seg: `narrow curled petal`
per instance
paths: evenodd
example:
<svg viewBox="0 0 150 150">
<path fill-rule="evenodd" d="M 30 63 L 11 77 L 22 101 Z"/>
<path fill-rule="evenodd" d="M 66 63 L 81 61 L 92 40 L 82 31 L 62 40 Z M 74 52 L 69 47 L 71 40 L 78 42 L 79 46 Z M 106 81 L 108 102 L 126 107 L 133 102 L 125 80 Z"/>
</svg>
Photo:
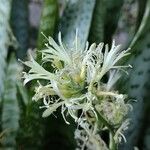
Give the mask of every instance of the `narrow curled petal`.
<svg viewBox="0 0 150 150">
<path fill-rule="evenodd" d="M 61 106 L 62 104 L 62 102 L 60 102 L 55 104 L 54 104 L 48 107 L 43 113 L 42 117 L 47 117 L 53 113 L 53 112 L 57 110 L 57 108 Z"/>
<path fill-rule="evenodd" d="M 25 84 L 32 80 L 37 79 L 53 80 L 56 80 L 56 76 L 55 75 L 51 73 L 46 70 L 36 62 L 32 56 L 31 54 L 30 56 L 31 60 L 29 61 L 23 62 L 23 64 L 24 64 L 30 68 L 30 69 L 28 73 L 24 73 L 23 76 L 24 80 L 24 84 Z"/>
</svg>

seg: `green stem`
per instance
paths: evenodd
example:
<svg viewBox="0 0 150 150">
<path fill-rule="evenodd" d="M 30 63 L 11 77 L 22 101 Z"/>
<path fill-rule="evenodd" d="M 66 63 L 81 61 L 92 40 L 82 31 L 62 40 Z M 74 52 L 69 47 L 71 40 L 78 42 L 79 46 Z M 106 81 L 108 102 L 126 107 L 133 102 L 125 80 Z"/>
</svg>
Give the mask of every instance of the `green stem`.
<svg viewBox="0 0 150 150">
<path fill-rule="evenodd" d="M 114 140 L 112 133 L 110 133 L 109 138 L 110 138 L 109 141 L 109 149 L 112 150 L 117 150 L 117 145 Z"/>
<path fill-rule="evenodd" d="M 103 123 L 110 131 L 114 136 L 114 134 L 113 127 L 106 121 L 108 120 L 104 120 L 106 119 L 95 109 L 94 111 L 96 112 L 98 119 L 98 124 L 101 123 Z"/>
<path fill-rule="evenodd" d="M 113 138 L 115 133 L 114 132 L 112 125 L 96 110 L 96 108 L 93 110 L 96 112 L 98 119 L 98 124 L 101 124 L 102 123 L 107 127 L 110 132 L 110 139 L 109 146 L 110 150 L 117 150 L 117 146 L 114 140 L 114 138 Z"/>
</svg>

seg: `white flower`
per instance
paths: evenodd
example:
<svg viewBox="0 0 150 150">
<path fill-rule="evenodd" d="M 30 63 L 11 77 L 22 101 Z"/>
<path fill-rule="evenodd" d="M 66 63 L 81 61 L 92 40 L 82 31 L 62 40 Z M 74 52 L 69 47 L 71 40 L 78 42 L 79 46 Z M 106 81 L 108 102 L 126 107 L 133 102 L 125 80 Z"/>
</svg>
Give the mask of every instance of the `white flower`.
<svg viewBox="0 0 150 150">
<path fill-rule="evenodd" d="M 48 42 L 45 49 L 41 51 L 42 55 L 42 63 L 46 63 L 51 66 L 52 70 L 48 71 L 41 65 L 34 60 L 32 56 L 30 61 L 22 62 L 31 69 L 23 75 L 24 80 L 24 84 L 25 84 L 32 80 L 37 80 L 41 79 L 46 81 L 46 85 L 41 85 L 38 80 L 38 87 L 35 88 L 35 94 L 33 100 L 38 101 L 36 100 L 43 99 L 43 105 L 39 108 L 44 108 L 43 117 L 46 117 L 52 114 L 61 106 L 61 113 L 66 123 L 69 124 L 66 118 L 68 114 L 71 116 L 81 129 L 82 130 L 77 129 L 76 134 L 76 138 L 82 139 L 82 148 L 86 147 L 90 150 L 94 149 L 97 150 L 101 147 L 106 150 L 108 149 L 104 142 L 98 133 L 100 129 L 101 131 L 105 128 L 109 131 L 108 124 L 113 125 L 121 125 L 124 117 L 125 117 L 129 110 L 130 105 L 125 102 L 126 95 L 121 94 L 113 89 L 114 85 L 121 76 L 119 70 L 123 70 L 124 67 L 130 67 L 128 66 L 119 66 L 117 63 L 118 61 L 129 54 L 127 50 L 121 51 L 120 46 L 115 46 L 114 40 L 111 47 L 110 52 L 107 44 L 104 48 L 104 43 L 101 43 L 97 46 L 94 42 L 90 47 L 87 41 L 85 49 L 81 49 L 80 43 L 76 34 L 75 40 L 72 47 L 67 48 L 63 42 L 62 44 L 61 35 L 59 32 L 58 39 L 59 45 L 50 37 L 48 38 Z M 116 142 L 120 138 L 122 127 L 121 127 L 114 136 Z M 110 74 L 107 83 L 103 83 L 102 78 L 109 72 Z M 99 120 L 97 113 L 101 114 L 102 118 L 101 123 Z M 98 128 L 98 126 L 103 127 L 102 129 Z M 104 49 L 104 55 L 102 50 Z M 100 124 L 98 125 L 98 121 Z"/>
</svg>

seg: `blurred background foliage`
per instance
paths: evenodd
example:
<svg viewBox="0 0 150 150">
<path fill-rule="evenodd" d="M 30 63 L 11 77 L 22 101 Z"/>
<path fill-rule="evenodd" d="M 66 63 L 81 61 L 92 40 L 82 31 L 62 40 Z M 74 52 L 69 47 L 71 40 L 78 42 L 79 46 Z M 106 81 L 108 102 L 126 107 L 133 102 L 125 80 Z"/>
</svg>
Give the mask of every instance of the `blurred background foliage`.
<svg viewBox="0 0 150 150">
<path fill-rule="evenodd" d="M 66 125 L 61 117 L 59 111 L 55 114 L 59 117 L 51 116 L 45 119 L 41 118 L 42 110 L 37 106 L 40 106 L 40 101 L 38 105 L 32 101 L 33 90 L 31 85 L 37 83 L 31 83 L 24 87 L 20 79 L 22 70 L 25 69 L 16 59 L 27 60 L 28 58 L 28 50 L 37 48 L 38 52 L 36 54 L 34 49 L 32 52 L 40 63 L 40 52 L 44 47 L 46 39 L 41 33 L 42 31 L 47 36 L 51 36 L 56 39 L 59 31 L 62 31 L 63 41 L 69 45 L 71 45 L 77 28 L 83 49 L 87 40 L 91 43 L 96 42 L 96 43 L 103 42 L 111 44 L 112 39 L 116 39 L 116 43 L 122 44 L 123 48 L 131 47 L 131 55 L 122 62 L 127 64 L 130 63 L 133 67 L 133 69 L 129 71 L 129 75 L 124 77 L 118 84 L 116 88 L 129 95 L 134 109 L 129 115 L 131 119 L 131 124 L 125 134 L 127 139 L 127 143 L 121 143 L 119 147 L 120 150 L 133 150 L 135 146 L 143 150 L 150 150 L 150 91 L 150 8 L 150 0 L 67 0 L 1 0 L 0 3 L 0 149 L 9 150 L 17 149 L 24 150 L 39 150 L 43 149 L 64 150 L 70 150 L 74 149 L 76 144 L 74 140 L 73 132 L 75 128 L 75 125 Z M 50 69 L 48 65 L 46 69 Z"/>
</svg>

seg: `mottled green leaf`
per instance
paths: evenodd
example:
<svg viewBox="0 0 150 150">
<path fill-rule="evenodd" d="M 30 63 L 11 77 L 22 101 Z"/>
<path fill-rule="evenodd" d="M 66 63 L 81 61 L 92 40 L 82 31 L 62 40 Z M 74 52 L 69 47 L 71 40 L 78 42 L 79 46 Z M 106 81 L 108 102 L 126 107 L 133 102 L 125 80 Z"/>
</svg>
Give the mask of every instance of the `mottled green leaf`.
<svg viewBox="0 0 150 150">
<path fill-rule="evenodd" d="M 131 125 L 127 131 L 126 133 L 127 143 L 126 143 L 122 145 L 122 149 L 124 150 L 129 149 L 127 150 L 132 150 L 135 145 L 138 145 L 141 138 L 141 133 L 143 133 L 142 128 L 142 126 L 144 122 L 145 106 L 146 106 L 148 101 L 149 101 L 149 97 L 147 97 L 147 93 L 149 93 L 150 87 L 150 40 L 149 42 L 150 36 L 150 26 L 149 22 L 150 18 L 150 14 L 149 17 L 145 23 L 145 20 L 141 22 L 141 26 L 143 23 L 144 25 L 145 26 L 140 35 L 136 40 L 136 42 L 133 47 L 131 51 L 131 56 L 130 54 L 129 62 L 133 67 L 133 69 L 129 72 L 129 76 L 128 77 L 123 84 L 122 88 L 129 96 L 132 100 L 136 100 L 136 102 L 132 102 L 133 107 L 133 111 L 128 115 L 131 119 Z M 147 1 L 147 6 L 149 6 L 150 8 L 150 0 Z"/>
<path fill-rule="evenodd" d="M 95 4 L 95 0 L 82 0 L 84 1 L 78 0 L 69 0 L 67 6 L 63 15 L 62 18 L 60 25 L 60 30 L 62 33 L 63 37 L 63 41 L 70 46 L 71 46 L 74 39 L 75 38 L 76 30 L 78 30 L 78 37 L 79 37 L 81 42 L 81 46 L 84 47 L 88 37 L 89 33 L 90 25 L 91 27 L 92 16 Z"/>
<path fill-rule="evenodd" d="M 104 4 L 106 7 L 105 23 L 104 28 L 104 40 L 105 42 L 110 44 L 112 39 L 112 35 L 113 35 L 117 27 L 119 18 L 120 16 L 121 8 L 123 4 L 123 0 L 105 0 L 105 4 Z"/>
<path fill-rule="evenodd" d="M 119 16 L 118 26 L 115 32 L 114 36 L 115 40 L 116 38 L 119 44 L 120 43 L 124 46 L 122 47 L 127 47 L 127 46 L 131 41 L 133 38 L 135 33 L 136 33 L 138 21 L 138 10 L 139 12 L 138 5 L 138 0 L 124 0 L 123 7 L 122 5 L 121 11 L 120 18 Z"/>
<path fill-rule="evenodd" d="M 19 128 L 19 108 L 17 98 L 17 89 L 16 85 L 18 78 L 17 78 L 20 71 L 20 67 L 16 61 L 16 58 L 12 55 L 9 62 L 6 73 L 5 84 L 5 89 L 2 104 L 3 102 L 2 109 L 2 131 L 7 130 L 7 132 L 2 142 L 2 144 L 5 149 L 12 148 L 12 149 L 16 146 L 16 142 L 15 140 L 18 128 Z"/>
<path fill-rule="evenodd" d="M 43 32 L 46 37 L 51 36 L 55 35 L 54 34 L 55 29 L 58 17 L 58 5 L 57 0 L 44 0 L 43 8 L 41 18 L 39 32 L 37 46 L 38 50 L 40 50 L 44 48 L 45 46 L 45 42 L 46 44 L 47 40 L 43 35 L 43 34 L 40 33 Z M 38 55 L 37 59 L 39 59 L 41 55 L 42 54 L 38 52 L 38 54 L 36 55 Z"/>
<path fill-rule="evenodd" d="M 146 31 L 147 32 L 148 31 L 149 33 L 149 25 L 148 21 L 150 17 L 149 18 L 150 14 L 150 1 L 148 0 L 146 6 L 145 11 L 143 17 L 141 21 L 141 23 L 138 30 L 137 31 L 137 32 L 134 37 L 130 45 L 128 46 L 132 48 L 133 46 L 134 48 L 134 46 L 138 40 L 141 35 L 145 33 L 146 34 L 148 34 L 144 32 Z"/>
<path fill-rule="evenodd" d="M 17 55 L 19 59 L 20 58 L 23 59 L 26 54 L 26 52 L 29 46 L 29 31 L 28 33 L 29 28 L 28 13 L 28 0 L 13 0 L 12 2 L 11 19 L 11 25 L 14 35 L 16 38 L 18 42 L 19 47 L 17 51 Z"/>
<path fill-rule="evenodd" d="M 1 0 L 0 3 L 0 100 L 1 102 L 1 97 L 4 90 L 4 80 L 5 76 L 6 60 L 8 50 L 9 42 L 9 32 L 8 34 L 9 26 L 10 13 L 11 5 L 11 0 Z"/>
<path fill-rule="evenodd" d="M 143 141 L 144 141 L 143 145 L 142 145 L 144 150 L 149 150 L 150 148 L 150 142 L 149 144 L 150 138 L 150 118 L 147 122 L 147 125 L 146 128 L 147 126 L 146 130 L 146 134 L 144 136 Z M 147 114 L 147 118 L 148 120 L 148 116 Z"/>
<path fill-rule="evenodd" d="M 103 41 L 104 35 L 104 29 L 106 9 L 105 0 L 96 0 L 95 8 L 94 11 L 92 21 L 90 32 L 89 37 L 89 42 L 92 43 L 96 42 L 98 44 Z"/>
</svg>

